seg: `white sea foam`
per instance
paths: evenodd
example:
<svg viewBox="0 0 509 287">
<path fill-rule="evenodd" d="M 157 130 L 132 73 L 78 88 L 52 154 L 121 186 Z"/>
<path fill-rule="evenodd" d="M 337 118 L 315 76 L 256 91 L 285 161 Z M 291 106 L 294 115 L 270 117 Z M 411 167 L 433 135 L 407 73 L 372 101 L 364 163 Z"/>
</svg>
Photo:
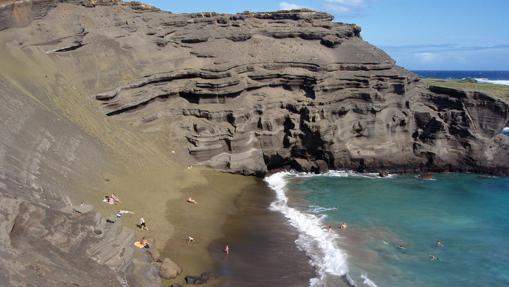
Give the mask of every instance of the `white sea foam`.
<svg viewBox="0 0 509 287">
<path fill-rule="evenodd" d="M 309 205 L 308 212 L 309 212 L 313 214 L 317 214 L 324 213 L 324 212 L 337 210 L 337 208 L 336 207 L 332 207 L 326 208 L 328 207 L 323 207 L 315 205 L 311 205 L 310 207 Z"/>
<path fill-rule="evenodd" d="M 356 286 L 355 282 L 348 276 L 347 254 L 337 246 L 337 241 L 340 237 L 337 233 L 329 231 L 323 228 L 323 222 L 325 215 L 318 215 L 302 212 L 294 208 L 288 206 L 288 198 L 286 195 L 287 177 L 304 177 L 317 176 L 313 174 L 289 172 L 280 172 L 264 178 L 270 188 L 274 190 L 276 194 L 276 200 L 270 205 L 271 210 L 281 212 L 287 219 L 292 226 L 298 230 L 299 236 L 296 242 L 297 246 L 309 256 L 311 265 L 315 267 L 317 271 L 317 277 L 310 280 L 310 286 L 326 286 L 328 276 L 344 277 L 351 286 Z M 343 177 L 352 176 L 361 176 L 376 177 L 376 175 L 360 175 L 352 172 L 342 171 L 332 171 L 320 176 L 339 176 Z M 363 285 L 370 287 L 377 287 L 367 276 L 363 275 Z"/>
<path fill-rule="evenodd" d="M 509 80 L 490 80 L 486 78 L 473 78 L 478 82 L 483 83 L 487 83 L 503 85 L 509 85 Z"/>
<path fill-rule="evenodd" d="M 366 274 L 362 274 L 361 277 L 363 280 L 363 284 L 369 287 L 377 287 L 377 286 L 373 281 L 368 278 Z"/>
</svg>

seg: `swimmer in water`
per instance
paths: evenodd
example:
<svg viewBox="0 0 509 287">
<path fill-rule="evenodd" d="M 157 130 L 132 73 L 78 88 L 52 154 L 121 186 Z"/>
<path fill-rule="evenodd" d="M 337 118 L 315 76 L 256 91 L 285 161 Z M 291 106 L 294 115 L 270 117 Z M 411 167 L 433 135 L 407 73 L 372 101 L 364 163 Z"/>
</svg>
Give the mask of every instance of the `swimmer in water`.
<svg viewBox="0 0 509 287">
<path fill-rule="evenodd" d="M 435 247 L 440 248 L 444 247 L 444 245 L 442 241 L 441 240 L 437 240 L 436 243 Z"/>
<path fill-rule="evenodd" d="M 437 261 L 440 259 L 438 257 L 434 255 L 430 255 L 429 257 L 430 261 Z"/>
</svg>

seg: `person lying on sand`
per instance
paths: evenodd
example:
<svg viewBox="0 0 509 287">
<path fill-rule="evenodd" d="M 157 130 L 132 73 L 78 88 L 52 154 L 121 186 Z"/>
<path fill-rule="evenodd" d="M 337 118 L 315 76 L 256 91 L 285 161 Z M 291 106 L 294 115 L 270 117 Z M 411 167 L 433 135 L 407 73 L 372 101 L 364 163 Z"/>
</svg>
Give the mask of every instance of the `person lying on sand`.
<svg viewBox="0 0 509 287">
<path fill-rule="evenodd" d="M 143 238 L 140 240 L 140 242 L 143 246 L 145 248 L 150 248 L 150 244 L 149 244 L 148 240 L 145 239 L 145 237 L 141 237 Z"/>
<path fill-rule="evenodd" d="M 107 203 L 111 205 L 115 204 L 115 201 L 111 196 L 105 195 L 103 200 L 101 200 L 105 203 Z"/>
<path fill-rule="evenodd" d="M 192 204 L 196 204 L 199 203 L 195 200 L 191 198 L 193 197 L 189 197 L 187 200 L 187 202 Z"/>
<path fill-rule="evenodd" d="M 103 200 L 102 201 L 111 205 L 120 203 L 120 201 L 118 197 L 113 193 L 110 195 L 105 195 Z"/>
<path fill-rule="evenodd" d="M 126 210 L 120 210 L 116 213 L 116 217 L 119 218 L 127 214 L 134 214 L 134 212 Z"/>
<path fill-rule="evenodd" d="M 188 236 L 187 242 L 190 243 L 194 242 L 194 238 L 190 236 Z"/>
<path fill-rule="evenodd" d="M 143 238 L 138 241 L 134 242 L 134 245 L 139 248 L 149 248 L 151 247 L 149 242 L 144 238 L 146 237 L 141 237 Z"/>
<path fill-rule="evenodd" d="M 121 203 L 120 199 L 118 197 L 115 193 L 112 193 L 110 197 L 114 200 L 115 203 Z"/>
</svg>

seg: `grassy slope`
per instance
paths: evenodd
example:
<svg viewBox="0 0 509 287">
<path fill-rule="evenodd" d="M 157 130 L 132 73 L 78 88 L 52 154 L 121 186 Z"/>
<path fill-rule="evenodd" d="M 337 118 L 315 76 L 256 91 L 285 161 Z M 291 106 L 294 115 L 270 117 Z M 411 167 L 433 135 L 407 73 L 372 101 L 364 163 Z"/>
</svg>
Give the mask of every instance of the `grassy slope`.
<svg viewBox="0 0 509 287">
<path fill-rule="evenodd" d="M 501 99 L 505 101 L 509 101 L 509 86 L 492 84 L 486 83 L 474 83 L 466 81 L 458 80 L 452 80 L 430 79 L 423 79 L 424 82 L 429 86 L 433 85 L 451 88 L 467 90 L 474 91 L 479 91 Z"/>
</svg>

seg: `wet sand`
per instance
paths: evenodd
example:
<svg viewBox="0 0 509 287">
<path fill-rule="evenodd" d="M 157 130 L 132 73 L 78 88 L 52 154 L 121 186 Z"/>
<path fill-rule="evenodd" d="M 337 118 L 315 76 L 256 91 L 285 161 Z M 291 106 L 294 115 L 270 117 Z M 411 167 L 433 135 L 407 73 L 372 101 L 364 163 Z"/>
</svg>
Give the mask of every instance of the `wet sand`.
<svg viewBox="0 0 509 287">
<path fill-rule="evenodd" d="M 309 265 L 307 256 L 298 249 L 294 241 L 297 239 L 298 235 L 281 214 L 269 210 L 268 207 L 274 198 L 273 191 L 268 188 L 262 180 L 258 180 L 256 184 L 250 185 L 237 199 L 238 212 L 227 219 L 224 229 L 224 237 L 210 244 L 209 249 L 217 264 L 217 273 L 223 277 L 223 286 L 309 286 L 309 281 L 314 275 L 314 269 Z M 226 257 L 223 251 L 225 244 L 229 244 L 230 254 Z"/>
</svg>

